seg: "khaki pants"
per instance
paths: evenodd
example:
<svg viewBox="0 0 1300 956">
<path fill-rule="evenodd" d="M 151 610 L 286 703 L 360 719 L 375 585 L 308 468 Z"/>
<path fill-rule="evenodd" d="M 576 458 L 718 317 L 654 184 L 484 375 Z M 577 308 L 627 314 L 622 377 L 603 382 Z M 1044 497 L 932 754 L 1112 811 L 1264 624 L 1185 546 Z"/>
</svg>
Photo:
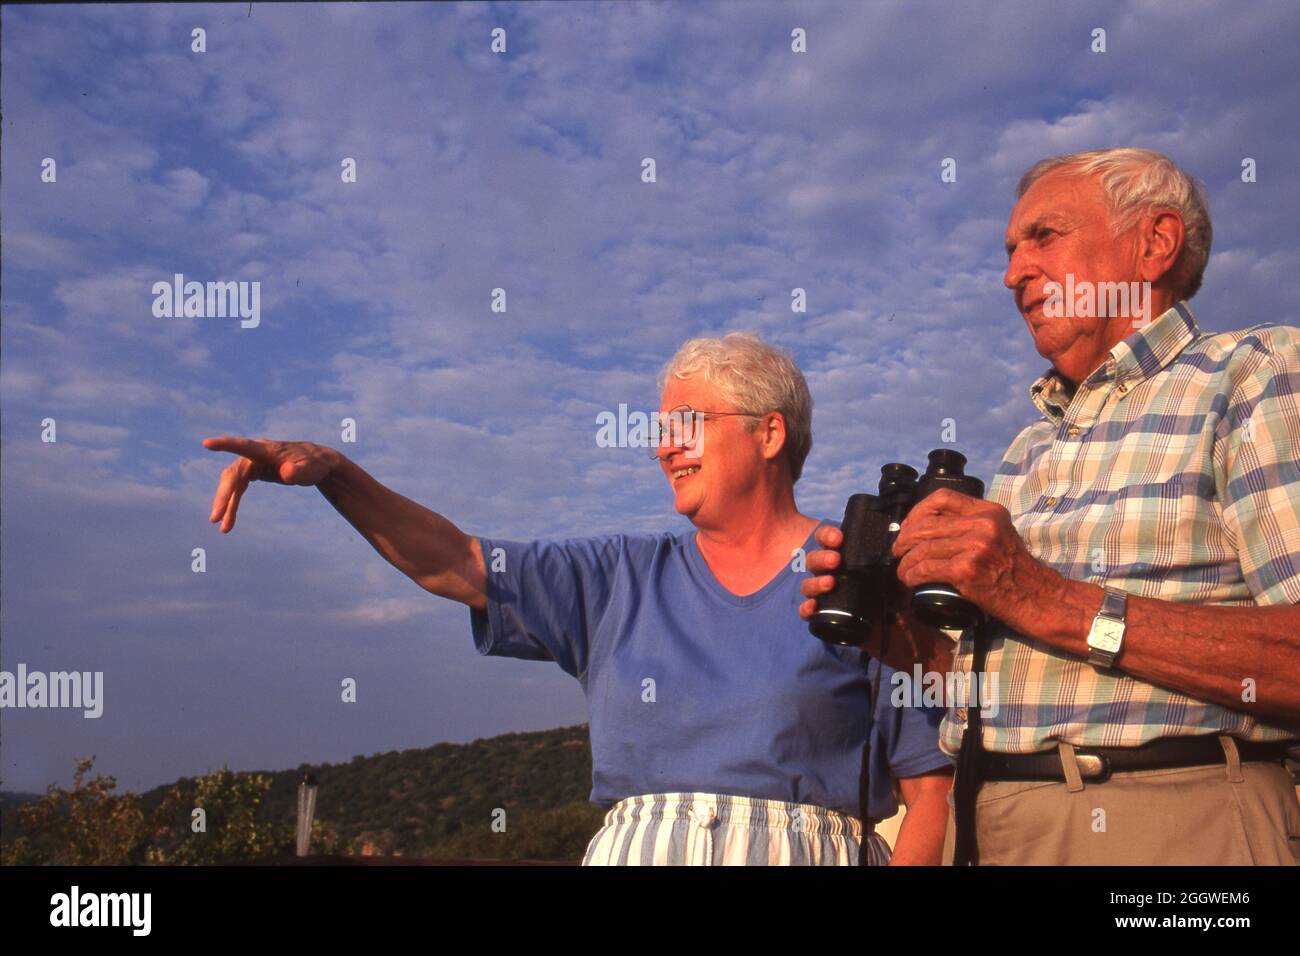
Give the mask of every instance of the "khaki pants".
<svg viewBox="0 0 1300 956">
<path fill-rule="evenodd" d="M 1072 746 L 1063 743 L 1059 748 L 1067 782 L 997 781 L 982 784 L 976 802 L 976 835 L 981 865 L 1300 865 L 1300 803 L 1290 774 L 1280 763 L 1240 762 L 1233 739 L 1222 738 L 1228 764 L 1117 773 L 1104 783 L 1081 781 Z M 955 828 L 951 808 L 944 852 L 945 865 L 953 863 Z"/>
</svg>

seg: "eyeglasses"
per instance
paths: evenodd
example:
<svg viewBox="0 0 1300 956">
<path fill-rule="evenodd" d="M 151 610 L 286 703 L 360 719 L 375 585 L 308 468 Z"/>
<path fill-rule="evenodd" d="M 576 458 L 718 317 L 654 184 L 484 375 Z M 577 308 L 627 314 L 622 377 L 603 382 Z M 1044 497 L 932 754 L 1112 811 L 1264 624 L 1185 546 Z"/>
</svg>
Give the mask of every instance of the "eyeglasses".
<svg viewBox="0 0 1300 956">
<path fill-rule="evenodd" d="M 749 417 L 762 418 L 762 414 L 745 412 L 700 411 L 684 404 L 673 408 L 666 414 L 659 415 L 656 421 L 658 433 L 653 437 L 656 447 L 651 456 L 654 461 L 659 459 L 658 449 L 668 447 L 683 447 L 689 449 L 695 448 L 702 438 L 702 428 L 705 417 Z"/>
</svg>

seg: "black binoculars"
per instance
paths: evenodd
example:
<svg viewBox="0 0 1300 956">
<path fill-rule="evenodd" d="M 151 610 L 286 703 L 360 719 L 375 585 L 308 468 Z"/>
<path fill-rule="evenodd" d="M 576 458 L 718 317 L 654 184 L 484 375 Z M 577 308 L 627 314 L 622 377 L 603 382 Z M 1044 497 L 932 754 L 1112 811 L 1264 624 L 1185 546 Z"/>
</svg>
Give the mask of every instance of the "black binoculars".
<svg viewBox="0 0 1300 956">
<path fill-rule="evenodd" d="M 888 620 L 891 596 L 900 589 L 892 547 L 902 522 L 916 503 L 935 491 L 946 487 L 975 498 L 983 498 L 984 482 L 964 473 L 965 456 L 951 448 L 930 451 L 928 468 L 923 476 L 907 464 L 892 463 L 882 466 L 878 494 L 854 494 L 849 498 L 841 528 L 844 538 L 841 563 L 834 590 L 818 599 L 818 610 L 809 623 L 810 631 L 824 642 L 857 647 L 866 641 L 874 628 Z M 981 610 L 945 583 L 926 583 L 911 590 L 910 602 L 913 613 L 922 623 L 941 628 L 963 628 L 975 626 L 984 618 Z"/>
</svg>

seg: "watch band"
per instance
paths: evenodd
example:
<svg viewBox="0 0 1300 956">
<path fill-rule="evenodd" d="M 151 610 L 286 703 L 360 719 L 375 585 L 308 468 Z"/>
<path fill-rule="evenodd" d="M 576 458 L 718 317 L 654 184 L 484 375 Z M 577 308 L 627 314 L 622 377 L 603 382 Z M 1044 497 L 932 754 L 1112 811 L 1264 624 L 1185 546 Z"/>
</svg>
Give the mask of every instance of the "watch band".
<svg viewBox="0 0 1300 956">
<path fill-rule="evenodd" d="M 1125 621 L 1128 596 L 1127 592 L 1105 585 L 1102 605 L 1099 613 L 1121 622 Z"/>
<path fill-rule="evenodd" d="M 1088 638 L 1088 662 L 1099 667 L 1112 668 L 1122 649 L 1126 625 L 1127 593 L 1121 590 L 1105 586 L 1102 605 L 1094 620 Z"/>
</svg>

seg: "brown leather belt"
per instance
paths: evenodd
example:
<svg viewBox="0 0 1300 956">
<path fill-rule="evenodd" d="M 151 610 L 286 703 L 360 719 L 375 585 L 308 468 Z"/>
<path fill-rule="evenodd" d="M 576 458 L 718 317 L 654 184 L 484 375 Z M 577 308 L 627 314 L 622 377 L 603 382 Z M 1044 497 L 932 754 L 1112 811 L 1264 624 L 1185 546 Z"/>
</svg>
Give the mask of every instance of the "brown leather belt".
<svg viewBox="0 0 1300 956">
<path fill-rule="evenodd" d="M 1104 783 L 1114 772 L 1226 764 L 1225 753 L 1217 735 L 1161 738 L 1141 747 L 1123 748 L 1076 748 L 1075 755 L 1081 779 Z M 980 776 L 983 781 L 1065 781 L 1061 755 L 1057 750 L 1027 754 L 998 753 L 985 750 L 980 755 Z M 1258 743 L 1237 739 L 1236 746 L 1242 762 L 1253 761 L 1279 762 L 1285 759 L 1287 751 L 1295 742 Z"/>
</svg>

